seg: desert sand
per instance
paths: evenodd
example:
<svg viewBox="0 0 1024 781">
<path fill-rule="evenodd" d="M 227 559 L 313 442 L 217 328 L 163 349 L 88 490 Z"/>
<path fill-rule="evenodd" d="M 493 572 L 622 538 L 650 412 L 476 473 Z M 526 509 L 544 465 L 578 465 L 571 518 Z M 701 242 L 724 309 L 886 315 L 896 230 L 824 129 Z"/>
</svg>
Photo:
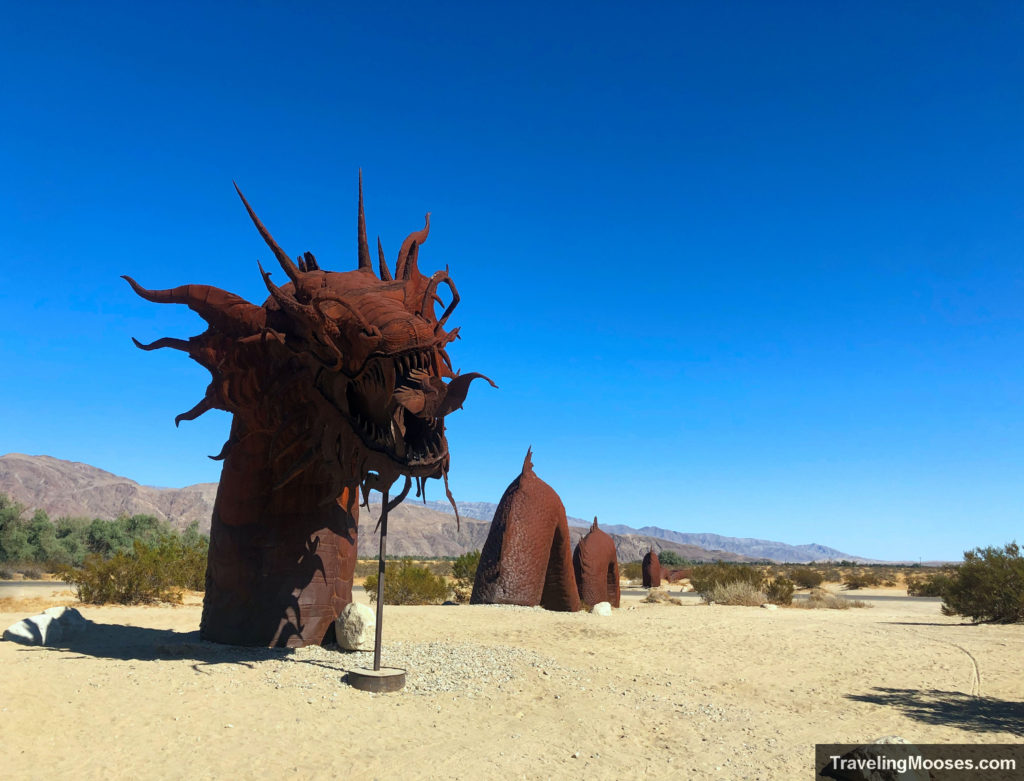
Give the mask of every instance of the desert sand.
<svg viewBox="0 0 1024 781">
<path fill-rule="evenodd" d="M 0 760 L 4 778 L 246 779 L 251 778 L 577 778 L 794 779 L 811 777 L 815 742 L 861 743 L 894 734 L 916 743 L 1020 743 L 1024 738 L 1024 626 L 970 625 L 941 614 L 938 602 L 880 602 L 870 609 L 808 610 L 643 603 L 629 596 L 611 617 L 492 606 L 387 607 L 384 628 L 384 664 L 410 664 L 407 689 L 394 694 L 370 694 L 352 689 L 343 680 L 347 668 L 364 665 L 368 656 L 316 648 L 289 650 L 247 649 L 203 643 L 198 637 L 201 597 L 192 594 L 183 606 L 101 607 L 77 605 L 68 591 L 0 603 L 0 628 L 52 605 L 73 604 L 96 625 L 59 649 L 0 642 Z"/>
</svg>

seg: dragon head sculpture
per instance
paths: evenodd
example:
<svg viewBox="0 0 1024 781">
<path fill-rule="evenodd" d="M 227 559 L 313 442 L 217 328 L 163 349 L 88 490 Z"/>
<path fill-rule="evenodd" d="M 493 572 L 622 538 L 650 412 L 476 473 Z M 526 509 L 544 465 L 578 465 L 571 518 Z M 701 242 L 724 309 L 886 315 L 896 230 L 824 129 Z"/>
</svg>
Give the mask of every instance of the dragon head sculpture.
<svg viewBox="0 0 1024 781">
<path fill-rule="evenodd" d="M 458 336 L 458 328 L 444 329 L 461 297 L 446 268 L 427 277 L 418 268 L 418 253 L 429 234 L 429 212 L 422 230 L 411 233 L 400 247 L 393 276 L 378 238 L 379 276 L 373 271 L 367 239 L 360 173 L 358 219 L 358 266 L 347 272 L 323 271 L 310 251 L 292 260 L 273 238 L 236 186 L 245 208 L 289 280 L 279 287 L 258 263 L 269 297 L 261 307 L 212 286 L 188 285 L 166 290 L 146 290 L 130 277 L 124 277 L 139 296 L 153 302 L 186 304 L 209 323 L 208 331 L 189 340 L 163 339 L 138 347 L 148 350 L 163 347 L 182 349 L 214 376 L 202 401 L 175 421 L 190 420 L 215 407 L 242 417 L 248 431 L 275 431 L 270 456 L 275 466 L 275 486 L 280 487 L 309 467 L 325 469 L 334 477 L 323 501 L 333 501 L 343 486 L 357 476 L 365 498 L 370 488 L 387 488 L 401 475 L 417 481 L 417 496 L 428 478 L 444 478 L 446 489 L 450 461 L 443 418 L 463 404 L 471 381 L 484 375 L 455 373 L 445 347 Z M 450 303 L 439 313 L 442 286 L 450 292 Z M 224 458 L 233 444 L 231 439 L 218 457 Z"/>
<path fill-rule="evenodd" d="M 231 433 L 217 459 L 225 461 L 213 514 L 202 633 L 207 639 L 240 644 L 296 645 L 322 641 L 333 620 L 351 599 L 360 489 L 365 503 L 372 488 L 382 491 L 388 509 L 406 497 L 413 481 L 422 496 L 427 478 L 442 478 L 449 501 L 456 505 L 447 484 L 450 460 L 444 418 L 464 403 L 471 382 L 483 374 L 455 372 L 445 348 L 459 333 L 445 326 L 461 298 L 446 268 L 427 277 L 418 268 L 418 254 L 429 233 L 429 213 L 424 228 L 409 235 L 401 245 L 392 276 L 378 237 L 379 273 L 374 272 L 367 240 L 360 173 L 359 184 L 357 268 L 342 272 L 324 271 L 309 251 L 293 260 L 274 239 L 239 190 L 245 208 L 288 279 L 279 286 L 259 263 L 269 296 L 261 306 L 213 286 L 191 285 L 152 291 L 125 277 L 136 293 L 151 302 L 185 304 L 207 321 L 208 330 L 187 340 L 167 338 L 136 346 L 146 350 L 168 347 L 184 351 L 213 375 L 203 400 L 174 420 L 190 420 L 215 407 L 233 414 Z M 405 481 L 399 496 L 388 502 L 388 490 L 401 477 Z"/>
</svg>

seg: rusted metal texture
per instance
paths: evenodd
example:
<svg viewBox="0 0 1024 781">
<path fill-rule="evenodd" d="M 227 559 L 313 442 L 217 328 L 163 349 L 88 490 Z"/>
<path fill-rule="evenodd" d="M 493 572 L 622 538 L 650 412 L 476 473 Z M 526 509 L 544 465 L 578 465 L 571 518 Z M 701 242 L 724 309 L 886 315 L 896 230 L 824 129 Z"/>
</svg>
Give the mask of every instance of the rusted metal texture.
<svg viewBox="0 0 1024 781">
<path fill-rule="evenodd" d="M 572 554 L 566 514 L 559 496 L 550 486 L 535 475 L 528 450 L 521 474 L 507 488 L 496 509 L 480 559 L 471 598 L 473 604 L 512 604 L 528 606 L 539 605 L 549 610 L 574 611 L 579 610 L 579 597 L 572 566 Z"/>
<path fill-rule="evenodd" d="M 608 602 L 614 607 L 620 607 L 620 587 L 617 551 L 612 537 L 598 528 L 596 516 L 593 523 L 587 534 L 578 542 L 573 555 L 573 567 L 579 595 L 582 602 L 592 606 L 602 602 Z"/>
<path fill-rule="evenodd" d="M 662 573 L 659 559 L 657 554 L 652 547 L 642 560 L 642 578 L 643 588 L 660 587 Z"/>
<path fill-rule="evenodd" d="M 206 320 L 208 330 L 187 340 L 165 338 L 139 347 L 146 350 L 168 347 L 181 350 L 211 372 L 212 380 L 202 400 L 174 421 L 190 420 L 215 407 L 233 414 L 230 437 L 217 457 L 225 461 L 213 513 L 201 635 L 204 639 L 239 645 L 294 646 L 323 643 L 333 632 L 333 621 L 350 601 L 356 552 L 359 492 L 365 503 L 370 489 L 386 490 L 401 476 L 415 481 L 419 496 L 428 478 L 443 478 L 447 497 L 454 504 L 447 482 L 450 460 L 444 417 L 463 404 L 471 381 L 483 375 L 455 373 L 445 349 L 459 331 L 444 328 L 460 297 L 446 270 L 426 276 L 418 270 L 418 251 L 428 236 L 429 224 L 405 238 L 392 275 L 378 240 L 379 276 L 372 268 L 366 234 L 360 175 L 357 229 L 357 269 L 344 272 L 324 271 L 309 251 L 293 260 L 273 238 L 238 191 L 248 213 L 288 280 L 278 286 L 260 264 L 259 269 L 270 295 L 261 306 L 215 287 L 195 284 L 152 291 L 125 277 L 136 293 L 151 302 L 185 304 Z M 438 314 L 439 288 L 448 288 L 450 303 Z"/>
</svg>

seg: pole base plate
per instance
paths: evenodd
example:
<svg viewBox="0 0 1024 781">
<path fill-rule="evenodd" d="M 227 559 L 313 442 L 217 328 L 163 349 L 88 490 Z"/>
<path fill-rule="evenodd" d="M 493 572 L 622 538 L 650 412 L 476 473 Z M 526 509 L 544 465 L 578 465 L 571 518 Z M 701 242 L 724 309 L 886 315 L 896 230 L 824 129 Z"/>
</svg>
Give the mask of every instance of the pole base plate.
<svg viewBox="0 0 1024 781">
<path fill-rule="evenodd" d="M 401 690 L 406 684 L 406 670 L 398 668 L 382 667 L 378 670 L 364 668 L 354 668 L 348 672 L 348 683 L 356 689 L 371 692 L 392 692 Z"/>
</svg>

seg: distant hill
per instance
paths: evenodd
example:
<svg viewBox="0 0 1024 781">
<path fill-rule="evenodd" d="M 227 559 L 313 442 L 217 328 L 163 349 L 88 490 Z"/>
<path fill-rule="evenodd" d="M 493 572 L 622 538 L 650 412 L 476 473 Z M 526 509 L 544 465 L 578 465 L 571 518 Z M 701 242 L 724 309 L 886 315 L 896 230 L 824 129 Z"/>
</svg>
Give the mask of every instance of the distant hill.
<svg viewBox="0 0 1024 781">
<path fill-rule="evenodd" d="M 44 509 L 53 520 L 59 517 L 115 518 L 121 515 L 148 514 L 169 522 L 176 527 L 183 528 L 193 521 L 198 521 L 201 531 L 209 533 L 213 505 L 218 483 L 202 483 L 179 489 L 169 489 L 146 486 L 86 464 L 62 460 L 48 456 L 32 456 L 20 454 L 0 455 L 0 492 L 32 509 Z"/>
<path fill-rule="evenodd" d="M 201 531 L 209 533 L 217 483 L 202 483 L 179 489 L 145 486 L 89 465 L 45 456 L 10 454 L 0 457 L 0 492 L 31 509 L 44 509 L 50 517 L 116 518 L 121 515 L 147 514 L 156 516 L 180 529 L 197 520 Z M 674 551 L 684 558 L 696 560 L 745 561 L 767 559 L 792 562 L 831 559 L 866 560 L 818 545 L 793 546 L 776 542 L 725 537 L 711 534 L 685 534 L 650 526 L 639 529 L 614 525 L 600 527 L 614 537 L 621 562 L 639 560 L 649 548 Z M 456 529 L 451 505 L 441 502 L 420 502 L 409 498 L 389 516 L 388 552 L 395 555 L 451 556 L 482 548 L 496 504 L 488 502 L 458 502 L 462 529 Z M 379 515 L 379 503 L 371 503 L 369 511 L 361 510 L 359 555 L 372 558 L 379 544 L 373 528 Z M 569 517 L 572 545 L 585 533 L 591 521 Z"/>
<path fill-rule="evenodd" d="M 832 560 L 846 560 L 861 563 L 872 563 L 878 561 L 845 553 L 833 548 L 814 543 L 795 545 L 774 541 L 751 538 L 737 538 L 708 533 L 683 533 L 652 526 L 637 528 L 624 525 L 604 525 L 599 523 L 600 527 L 614 537 L 622 535 L 639 536 L 696 548 L 709 552 L 726 552 L 754 559 L 765 559 L 779 562 L 798 563 Z M 483 519 L 491 519 L 497 506 L 493 503 L 479 502 L 457 502 L 460 513 Z M 442 512 L 453 513 L 451 506 L 446 502 L 431 501 L 426 505 Z M 591 522 L 569 516 L 569 526 L 589 527 Z M 723 555 L 721 560 L 729 560 Z"/>
</svg>

